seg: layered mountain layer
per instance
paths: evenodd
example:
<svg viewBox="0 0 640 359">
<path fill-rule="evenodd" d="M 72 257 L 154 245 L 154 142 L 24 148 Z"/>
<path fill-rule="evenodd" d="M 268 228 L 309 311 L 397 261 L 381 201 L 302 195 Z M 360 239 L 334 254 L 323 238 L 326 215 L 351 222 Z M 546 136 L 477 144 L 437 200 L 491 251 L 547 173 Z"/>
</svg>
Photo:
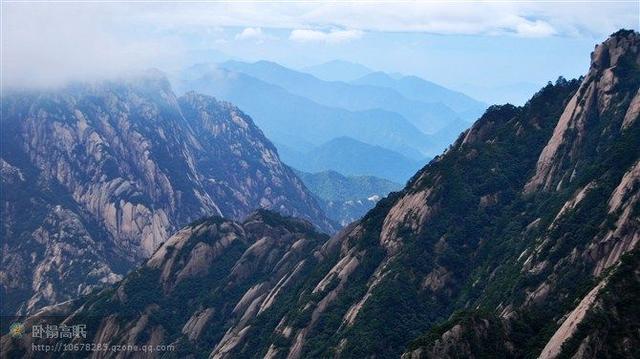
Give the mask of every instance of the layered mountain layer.
<svg viewBox="0 0 640 359">
<path fill-rule="evenodd" d="M 201 64 L 193 66 L 175 76 L 178 87 L 186 90 L 192 89 L 231 101 L 247 111 L 274 142 L 297 152 L 304 152 L 340 137 L 349 137 L 362 142 L 397 152 L 414 160 L 422 160 L 440 153 L 486 109 L 485 105 L 465 95 L 416 77 L 402 77 L 396 78 L 381 72 L 361 76 L 353 81 L 325 81 L 309 74 L 289 69 L 276 63 L 265 61 L 251 63 L 229 61 L 219 64 Z M 342 67 L 343 63 L 327 64 Z M 387 166 L 394 162 L 385 162 Z"/>
<path fill-rule="evenodd" d="M 307 172 L 316 172 L 333 171 L 348 176 L 372 176 L 403 184 L 418 170 L 424 166 L 428 161 L 427 159 L 415 160 L 381 147 L 367 144 L 348 137 L 339 137 L 318 146 L 306 152 L 297 152 L 280 144 L 279 152 L 283 161 L 292 167 Z"/>
<path fill-rule="evenodd" d="M 310 191 L 316 195 L 323 210 L 328 217 L 343 226 L 347 225 L 359 219 L 374 207 L 376 203 L 390 193 L 402 189 L 401 185 L 384 179 L 368 176 L 345 176 L 333 171 L 327 171 L 315 173 L 295 172 L 305 184 Z"/>
<path fill-rule="evenodd" d="M 208 215 L 222 215 L 232 218 L 242 218 L 258 207 L 270 208 L 283 213 L 309 219 L 325 231 L 331 231 L 332 227 L 313 197 L 290 169 L 281 163 L 275 149 L 249 117 L 236 107 L 207 96 L 191 93 L 177 98 L 162 75 L 153 71 L 135 79 L 89 85 L 80 84 L 57 90 L 7 93 L 2 99 L 2 264 L 0 274 L 2 281 L 2 314 L 27 313 L 42 306 L 63 301 L 87 293 L 96 286 L 113 283 L 151 254 L 176 230 L 193 220 Z"/>
</svg>

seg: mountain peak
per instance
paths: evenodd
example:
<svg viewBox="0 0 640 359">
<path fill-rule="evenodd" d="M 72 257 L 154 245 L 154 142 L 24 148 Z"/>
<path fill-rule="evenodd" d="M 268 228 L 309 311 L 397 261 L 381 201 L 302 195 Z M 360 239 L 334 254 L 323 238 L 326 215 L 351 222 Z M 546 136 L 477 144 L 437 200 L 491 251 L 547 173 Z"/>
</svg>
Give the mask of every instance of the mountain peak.
<svg viewBox="0 0 640 359">
<path fill-rule="evenodd" d="M 274 211 L 262 208 L 260 208 L 251 213 L 244 219 L 243 224 L 245 225 L 252 222 L 258 222 L 271 227 L 276 227 L 281 226 L 290 230 L 293 232 L 314 232 L 315 228 L 313 224 L 303 219 L 283 215 Z"/>
<path fill-rule="evenodd" d="M 582 81 L 579 89 L 569 101 L 558 121 L 552 136 L 540 155 L 535 174 L 525 187 L 525 192 L 529 193 L 538 189 L 549 190 L 558 190 L 577 180 L 587 169 L 584 164 L 584 158 L 592 157 L 593 151 L 600 151 L 618 134 L 637 120 L 640 109 L 640 92 L 638 88 L 640 81 L 640 34 L 634 31 L 621 30 L 596 47 L 591 56 L 591 66 L 587 75 Z"/>
<path fill-rule="evenodd" d="M 327 81 L 352 81 L 374 71 L 363 65 L 343 60 L 332 60 L 321 64 L 305 67 L 300 70 L 309 73 L 320 79 Z"/>
<path fill-rule="evenodd" d="M 613 34 L 601 44 L 597 45 L 591 56 L 591 68 L 598 70 L 617 66 L 624 57 L 627 56 L 638 58 L 637 55 L 640 50 L 640 33 L 633 30 L 626 30 L 622 29 Z"/>
</svg>

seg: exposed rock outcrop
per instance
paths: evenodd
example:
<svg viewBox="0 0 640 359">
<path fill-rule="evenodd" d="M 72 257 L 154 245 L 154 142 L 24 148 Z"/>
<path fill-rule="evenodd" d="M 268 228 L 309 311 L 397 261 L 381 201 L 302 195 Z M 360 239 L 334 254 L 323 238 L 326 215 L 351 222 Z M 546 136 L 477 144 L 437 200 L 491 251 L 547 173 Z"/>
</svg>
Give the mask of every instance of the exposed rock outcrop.
<svg viewBox="0 0 640 359">
<path fill-rule="evenodd" d="M 318 233 L 310 223 L 296 219 L 283 217 L 276 213 L 260 210 L 239 223 L 214 217 L 198 221 L 184 228 L 168 239 L 142 267 L 129 275 L 114 288 L 106 289 L 80 302 L 76 301 L 59 310 L 56 317 L 46 317 L 47 322 L 56 321 L 91 323 L 87 329 L 92 340 L 111 345 L 167 345 L 166 338 L 176 338 L 176 346 L 189 342 L 199 351 L 213 350 L 212 357 L 226 357 L 243 339 L 260 312 L 269 311 L 275 302 L 291 294 L 283 292 L 296 289 L 305 279 L 304 273 L 314 268 L 317 261 L 307 257 L 315 250 L 319 250 L 328 239 L 326 235 Z M 17 355 L 40 355 L 29 350 L 25 342 L 3 337 L 2 357 Z M 166 320 L 158 321 L 159 316 L 171 303 L 179 305 Z M 130 355 L 136 354 L 121 352 L 105 353 L 95 352 L 96 357 Z M 115 313 L 95 318 L 92 313 Z M 201 307 L 202 303 L 210 303 L 211 307 Z M 203 255 L 203 248 L 208 248 L 207 255 Z M 213 349 L 211 340 L 217 344 Z"/>
<path fill-rule="evenodd" d="M 640 34 L 632 32 L 620 32 L 596 47 L 591 57 L 591 67 L 576 93 L 569 102 L 561 116 L 551 138 L 540 154 L 536 167 L 536 171 L 525 187 L 525 192 L 531 192 L 539 188 L 545 190 L 556 190 L 567 186 L 577 176 L 577 172 L 582 170 L 581 160 L 586 153 L 595 149 L 589 147 L 594 141 L 588 141 L 587 136 L 601 136 L 600 146 L 604 145 L 611 137 L 630 126 L 640 114 L 638 112 L 638 95 L 637 80 L 627 74 L 634 67 L 640 66 Z M 593 134 L 593 128 L 603 126 L 606 130 L 599 134 Z"/>
<path fill-rule="evenodd" d="M 84 294 L 102 283 L 112 283 L 153 253 L 175 230 L 189 222 L 206 215 L 222 215 L 241 219 L 255 209 L 263 207 L 311 220 L 324 231 L 332 231 L 332 224 L 324 216 L 316 201 L 292 171 L 280 161 L 275 148 L 249 118 L 233 105 L 193 92 L 177 99 L 163 75 L 152 71 L 138 77 L 123 81 L 73 85 L 63 89 L 7 93 L 2 99 L 2 229 L 2 296 L 2 313 L 31 313 L 34 309 Z"/>
</svg>

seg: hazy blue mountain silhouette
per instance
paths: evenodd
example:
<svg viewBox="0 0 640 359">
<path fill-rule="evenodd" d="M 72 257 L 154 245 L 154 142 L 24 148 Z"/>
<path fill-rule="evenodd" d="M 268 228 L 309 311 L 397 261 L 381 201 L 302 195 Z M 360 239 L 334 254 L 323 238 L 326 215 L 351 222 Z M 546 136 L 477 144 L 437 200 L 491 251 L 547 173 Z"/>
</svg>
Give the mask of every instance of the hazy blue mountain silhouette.
<svg viewBox="0 0 640 359">
<path fill-rule="evenodd" d="M 438 101 L 432 101 L 426 102 L 409 99 L 393 89 L 376 86 L 351 84 L 339 81 L 323 81 L 309 74 L 292 70 L 273 62 L 261 61 L 250 63 L 235 61 L 226 61 L 219 66 L 237 72 L 241 72 L 261 80 L 281 87 L 293 94 L 303 96 L 320 104 L 355 111 L 378 109 L 390 111 L 400 114 L 423 132 L 428 133 L 434 133 L 453 122 L 460 121 L 460 116 L 450 108 Z"/>
<path fill-rule="evenodd" d="M 252 117 L 258 125 L 272 141 L 288 146 L 297 151 L 303 152 L 337 137 L 346 136 L 354 138 L 360 141 L 390 149 L 415 160 L 441 152 L 443 148 L 432 137 L 423 133 L 402 116 L 396 113 L 379 109 L 363 111 L 351 111 L 319 104 L 307 98 L 293 94 L 280 87 L 260 80 L 246 74 L 218 68 L 214 65 L 200 65 L 189 69 L 182 74 L 182 79 L 174 81 L 179 91 L 196 90 L 236 104 Z"/>
<path fill-rule="evenodd" d="M 327 81 L 350 81 L 355 80 L 375 71 L 363 65 L 347 61 L 339 60 L 334 60 L 316 65 L 304 67 L 301 71 L 311 74 L 320 79 Z"/>
<path fill-rule="evenodd" d="M 392 89 L 409 99 L 424 102 L 441 102 L 459 114 L 460 118 L 467 121 L 474 121 L 481 116 L 487 107 L 487 105 L 468 96 L 460 92 L 454 91 L 416 76 L 411 76 L 393 77 L 383 72 L 373 72 L 351 82 L 352 84 L 384 87 Z"/>
<path fill-rule="evenodd" d="M 374 176 L 398 183 L 404 183 L 419 169 L 427 163 L 427 159 L 416 161 L 396 152 L 377 146 L 367 144 L 348 137 L 339 137 L 325 143 L 307 152 L 298 152 L 284 146 L 276 144 L 283 162 L 299 170 L 312 173 L 332 170 L 348 176 Z"/>
</svg>

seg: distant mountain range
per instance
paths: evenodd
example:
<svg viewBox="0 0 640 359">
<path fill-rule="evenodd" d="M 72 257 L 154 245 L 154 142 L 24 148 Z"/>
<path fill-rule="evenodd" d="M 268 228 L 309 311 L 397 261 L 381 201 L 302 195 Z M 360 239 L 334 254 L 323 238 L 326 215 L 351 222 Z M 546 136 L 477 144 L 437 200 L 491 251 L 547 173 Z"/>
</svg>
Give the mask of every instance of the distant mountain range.
<svg viewBox="0 0 640 359">
<path fill-rule="evenodd" d="M 428 160 L 417 161 L 379 146 L 370 145 L 348 137 L 338 137 L 312 149 L 307 152 L 299 152 L 291 150 L 283 146 L 279 146 L 279 153 L 283 161 L 289 165 L 302 171 L 311 173 L 332 170 L 348 176 L 373 176 L 383 178 L 398 183 L 404 183 L 415 172 L 426 164 Z"/>
<path fill-rule="evenodd" d="M 438 102 L 445 105 L 457 113 L 458 116 L 465 121 L 472 122 L 480 117 L 487 107 L 487 105 L 472 98 L 462 93 L 448 89 L 434 83 L 415 76 L 411 76 L 393 77 L 383 72 L 373 72 L 350 82 L 353 84 L 374 86 L 393 89 L 405 97 L 409 99 L 426 103 Z"/>
<path fill-rule="evenodd" d="M 380 109 L 396 113 L 402 116 L 424 133 L 432 134 L 452 123 L 461 121 L 460 115 L 436 99 L 426 102 L 407 98 L 392 88 L 362 84 L 354 84 L 338 81 L 323 81 L 309 74 L 295 71 L 270 61 L 260 61 L 253 63 L 234 61 L 228 61 L 220 64 L 220 67 L 237 72 L 241 72 L 264 81 L 281 87 L 291 93 L 308 98 L 320 104 L 355 111 L 362 111 Z M 461 130 L 465 129 L 465 123 L 460 123 Z M 423 95 L 428 98 L 428 94 Z"/>
<path fill-rule="evenodd" d="M 177 82 L 177 87 L 181 90 L 193 89 L 235 103 L 250 115 L 273 142 L 285 145 L 297 151 L 302 152 L 338 137 L 348 136 L 367 143 L 378 145 L 416 159 L 423 157 L 423 153 L 438 152 L 442 150 L 431 143 L 432 139 L 414 126 L 403 117 L 395 113 L 377 109 L 362 111 L 353 111 L 321 105 L 304 97 L 292 94 L 281 87 L 259 80 L 243 73 L 235 72 L 213 66 L 202 66 L 191 71 L 203 74 L 194 79 Z"/>
<path fill-rule="evenodd" d="M 462 119 L 476 120 L 487 107 L 484 103 L 500 104 L 509 103 L 513 105 L 523 105 L 543 85 L 526 82 L 518 82 L 495 86 L 485 86 L 467 83 L 457 86 L 465 92 L 462 96 L 470 98 L 471 102 L 464 105 L 462 109 L 455 105 L 461 100 L 456 96 L 448 97 L 447 92 L 462 94 L 457 91 L 451 90 L 418 77 L 394 73 L 384 73 L 353 62 L 338 60 L 334 60 L 320 64 L 301 68 L 300 72 L 305 72 L 325 81 L 341 81 L 356 84 L 364 84 L 391 88 L 397 91 L 407 98 L 422 101 L 433 102 L 441 90 L 437 87 L 444 89 L 443 95 L 445 100 L 439 100 L 453 110 L 459 113 Z M 423 88 L 417 87 L 420 91 L 403 92 L 401 88 L 395 88 L 395 84 L 389 83 L 385 77 L 401 82 L 405 82 L 408 88 L 412 87 L 410 83 L 417 80 L 417 84 L 425 82 L 430 85 Z M 222 62 L 232 60 L 227 58 L 220 61 L 209 59 L 208 61 Z M 422 95 L 428 96 L 421 100 Z M 213 59 L 218 59 L 221 57 L 213 57 Z"/>
<path fill-rule="evenodd" d="M 414 157 L 433 150 L 429 137 L 423 133 L 401 116 L 395 113 L 381 110 L 353 111 L 321 105 L 302 96 L 294 95 L 278 86 L 267 83 L 245 74 L 217 68 L 207 67 L 203 76 L 195 80 L 183 82 L 179 87 L 184 90 L 191 89 L 235 103 L 248 113 L 265 132 L 272 141 L 286 145 L 299 151 L 304 150 L 342 136 L 351 136 L 361 141 L 381 146 Z"/>
<path fill-rule="evenodd" d="M 347 82 L 358 79 L 374 71 L 363 65 L 351 62 L 338 60 L 331 61 L 316 65 L 305 67 L 301 69 L 301 72 L 308 73 L 322 80 L 329 81 L 342 81 Z"/>
<path fill-rule="evenodd" d="M 261 61 L 254 63 L 228 61 L 221 64 L 202 64 L 193 66 L 176 75 L 174 81 L 179 91 L 196 90 L 237 104 L 253 118 L 271 140 L 277 143 L 281 153 L 306 153 L 338 137 L 348 137 L 369 145 L 378 146 L 397 153 L 412 160 L 426 163 L 425 159 L 437 155 L 481 113 L 485 105 L 462 94 L 415 77 L 394 76 L 368 70 L 359 66 L 337 61 L 320 67 L 328 70 L 333 67 L 354 69 L 358 67 L 358 75 L 366 74 L 349 83 L 342 81 L 324 81 L 309 74 L 289 69 L 273 62 Z M 408 179 L 407 175 L 419 167 L 413 166 L 411 171 L 400 171 L 397 175 L 389 177 L 389 173 L 348 173 L 358 175 L 367 174 L 403 182 Z M 340 167 L 321 168 L 340 171 Z M 289 156 L 289 160 L 295 160 L 297 156 Z M 336 163 L 345 159 L 335 158 Z M 373 157 L 365 162 L 374 161 Z M 377 161 L 387 157 L 379 157 Z"/>
<path fill-rule="evenodd" d="M 334 171 L 326 171 L 315 173 L 308 173 L 295 170 L 296 174 L 310 191 L 316 195 L 321 206 L 328 217 L 338 223 L 344 226 L 360 218 L 375 206 L 377 202 L 385 197 L 390 193 L 401 189 L 402 185 L 391 181 L 371 176 L 346 176 Z"/>
</svg>

